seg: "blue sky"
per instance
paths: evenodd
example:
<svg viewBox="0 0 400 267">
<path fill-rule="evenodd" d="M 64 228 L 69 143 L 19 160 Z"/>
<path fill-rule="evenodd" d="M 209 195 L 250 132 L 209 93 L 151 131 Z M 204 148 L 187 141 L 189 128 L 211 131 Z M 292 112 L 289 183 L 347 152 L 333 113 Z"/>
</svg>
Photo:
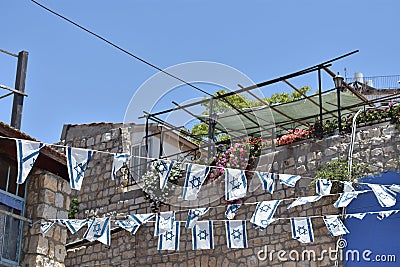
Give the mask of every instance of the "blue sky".
<svg viewBox="0 0 400 267">
<path fill-rule="evenodd" d="M 162 68 L 189 61 L 212 61 L 222 63 L 237 69 L 256 82 L 264 81 L 308 67 L 359 48 L 360 53 L 335 63 L 331 70 L 342 72 L 346 66 L 349 77 L 359 70 L 367 76 L 400 74 L 398 70 L 400 55 L 398 48 L 398 13 L 400 2 L 396 0 L 374 1 L 274 1 L 175 1 L 159 1 L 145 0 L 135 1 L 71 0 L 43 1 L 39 2 L 77 22 L 139 56 Z M 126 55 L 38 7 L 28 0 L 1 0 L 0 5 L 2 23 L 0 48 L 16 53 L 22 50 L 29 51 L 29 56 L 26 91 L 29 95 L 24 104 L 22 130 L 35 137 L 46 142 L 58 141 L 64 123 L 121 122 L 128 104 L 136 89 L 157 71 Z M 0 53 L 0 83 L 13 87 L 16 65 L 16 59 Z M 0 120 L 9 123 L 11 110 L 11 99 L 0 99 Z M 282 85 L 264 91 L 265 96 L 275 91 L 290 90 Z M 194 92 L 189 88 L 185 88 L 188 97 L 203 97 L 200 93 Z M 296 86 L 306 85 L 304 80 L 293 80 Z M 315 90 L 315 75 L 309 85 Z M 330 88 L 331 82 L 324 79 L 324 86 Z M 166 102 L 165 107 L 173 105 Z M 213 88 L 206 88 L 212 93 Z"/>
</svg>

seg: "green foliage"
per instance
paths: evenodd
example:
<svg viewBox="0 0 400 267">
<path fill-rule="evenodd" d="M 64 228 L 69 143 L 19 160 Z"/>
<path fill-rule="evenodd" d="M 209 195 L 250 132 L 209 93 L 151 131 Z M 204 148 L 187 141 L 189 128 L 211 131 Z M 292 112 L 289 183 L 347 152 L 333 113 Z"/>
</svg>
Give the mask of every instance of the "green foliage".
<svg viewBox="0 0 400 267">
<path fill-rule="evenodd" d="M 153 212 L 157 212 L 162 203 L 166 203 L 170 199 L 174 193 L 175 187 L 178 183 L 183 174 L 180 168 L 179 164 L 174 164 L 169 176 L 168 181 L 163 191 L 160 188 L 160 179 L 159 175 L 156 170 L 158 162 L 154 162 L 152 168 L 150 168 L 143 177 L 143 190 L 146 199 L 150 201 Z"/>
<path fill-rule="evenodd" d="M 316 171 L 315 180 L 310 183 L 310 186 L 315 186 L 316 180 L 319 179 L 323 179 L 343 181 L 353 181 L 367 175 L 370 171 L 370 168 L 366 164 L 362 163 L 352 163 L 352 172 L 351 177 L 348 171 L 348 160 L 338 159 L 336 160 L 332 160 L 325 163 L 319 167 L 317 173 Z M 333 182 L 332 192 L 341 192 L 342 184 L 337 182 Z"/>
<path fill-rule="evenodd" d="M 75 219 L 75 215 L 77 214 L 79 210 L 78 211 L 79 202 L 77 198 L 72 198 L 70 204 L 70 208 L 68 212 L 68 218 L 71 219 Z"/>
<path fill-rule="evenodd" d="M 257 107 L 266 105 L 262 101 L 249 99 L 249 97 L 245 94 L 235 94 L 230 96 L 226 97 L 226 100 L 237 108 L 241 109 Z M 304 97 L 299 93 L 295 91 L 292 93 L 274 93 L 271 97 L 262 99 L 266 102 L 270 104 L 291 102 L 291 101 Z M 220 100 L 214 100 L 213 103 L 213 112 L 217 113 L 223 113 L 229 111 L 233 109 L 226 101 Z M 202 122 L 194 125 L 191 131 L 191 133 L 200 137 L 207 138 L 208 134 L 208 125 Z M 215 134 L 217 141 L 221 141 L 229 139 L 229 136 L 222 134 L 218 131 L 216 131 Z M 204 115 L 208 115 L 210 112 L 210 102 L 202 103 L 202 106 L 206 107 L 206 110 L 201 113 Z M 306 95 L 310 91 L 310 87 L 304 86 L 300 88 L 299 87 L 299 91 Z M 228 93 L 228 91 L 223 90 L 219 90 L 213 95 L 215 96 L 222 95 Z M 191 139 L 195 142 L 198 143 L 198 141 Z"/>
<path fill-rule="evenodd" d="M 265 101 L 271 105 L 271 104 L 282 103 L 286 103 L 294 101 L 294 100 L 302 98 L 303 96 L 302 94 L 306 95 L 306 94 L 310 92 L 311 88 L 307 86 L 304 86 L 298 89 L 301 93 L 300 93 L 296 91 L 292 92 L 291 94 L 286 92 L 282 93 L 276 93 L 272 95 L 268 98 L 264 98 Z"/>
</svg>

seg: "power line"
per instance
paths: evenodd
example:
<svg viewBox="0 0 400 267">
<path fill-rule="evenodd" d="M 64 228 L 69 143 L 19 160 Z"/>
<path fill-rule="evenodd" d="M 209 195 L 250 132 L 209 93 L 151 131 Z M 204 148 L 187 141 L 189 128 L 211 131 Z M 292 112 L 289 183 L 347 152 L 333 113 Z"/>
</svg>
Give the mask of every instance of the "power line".
<svg viewBox="0 0 400 267">
<path fill-rule="evenodd" d="M 107 39 L 83 26 L 60 14 L 45 6 L 34 0 L 31 0 L 33 3 L 49 12 L 66 21 L 86 32 L 105 42 L 115 48 L 130 56 L 143 63 L 169 76 L 180 81 L 181 82 L 209 96 L 213 95 L 196 86 L 166 71 L 144 59 L 130 52 L 116 44 L 112 42 Z"/>
</svg>

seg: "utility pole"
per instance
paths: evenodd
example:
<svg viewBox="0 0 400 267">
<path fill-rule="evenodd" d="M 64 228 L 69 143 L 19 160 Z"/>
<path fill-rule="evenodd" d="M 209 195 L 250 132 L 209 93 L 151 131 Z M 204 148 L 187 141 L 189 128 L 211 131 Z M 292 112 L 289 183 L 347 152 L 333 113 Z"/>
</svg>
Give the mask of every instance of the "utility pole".
<svg viewBox="0 0 400 267">
<path fill-rule="evenodd" d="M 25 89 L 26 75 L 27 69 L 28 55 L 28 51 L 21 51 L 18 55 L 18 59 L 16 76 L 15 85 L 15 89 L 23 93 Z M 18 93 L 14 93 L 12 112 L 11 121 L 11 126 L 16 127 L 14 128 L 20 129 L 21 127 L 22 111 L 23 107 L 24 95 Z"/>
</svg>

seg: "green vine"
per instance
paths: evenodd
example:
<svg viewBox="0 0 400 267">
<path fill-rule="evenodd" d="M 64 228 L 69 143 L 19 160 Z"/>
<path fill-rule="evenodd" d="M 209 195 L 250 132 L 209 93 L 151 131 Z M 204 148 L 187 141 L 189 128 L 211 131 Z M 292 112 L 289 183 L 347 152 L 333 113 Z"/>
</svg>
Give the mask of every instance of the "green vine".
<svg viewBox="0 0 400 267">
<path fill-rule="evenodd" d="M 319 167 L 316 173 L 315 178 L 310 184 L 310 186 L 315 186 L 317 179 L 323 179 L 343 181 L 353 181 L 367 175 L 371 171 L 368 165 L 363 163 L 354 163 L 353 161 L 351 177 L 348 170 L 348 161 L 343 159 L 338 159 L 336 160 L 328 161 Z M 334 182 L 332 186 L 332 193 L 337 193 L 342 191 L 343 185 L 342 183 Z"/>
<path fill-rule="evenodd" d="M 68 212 L 68 218 L 71 219 L 76 219 L 75 216 L 78 213 L 79 209 L 78 211 L 79 202 L 77 198 L 72 198 L 70 204 L 70 208 Z"/>
</svg>

